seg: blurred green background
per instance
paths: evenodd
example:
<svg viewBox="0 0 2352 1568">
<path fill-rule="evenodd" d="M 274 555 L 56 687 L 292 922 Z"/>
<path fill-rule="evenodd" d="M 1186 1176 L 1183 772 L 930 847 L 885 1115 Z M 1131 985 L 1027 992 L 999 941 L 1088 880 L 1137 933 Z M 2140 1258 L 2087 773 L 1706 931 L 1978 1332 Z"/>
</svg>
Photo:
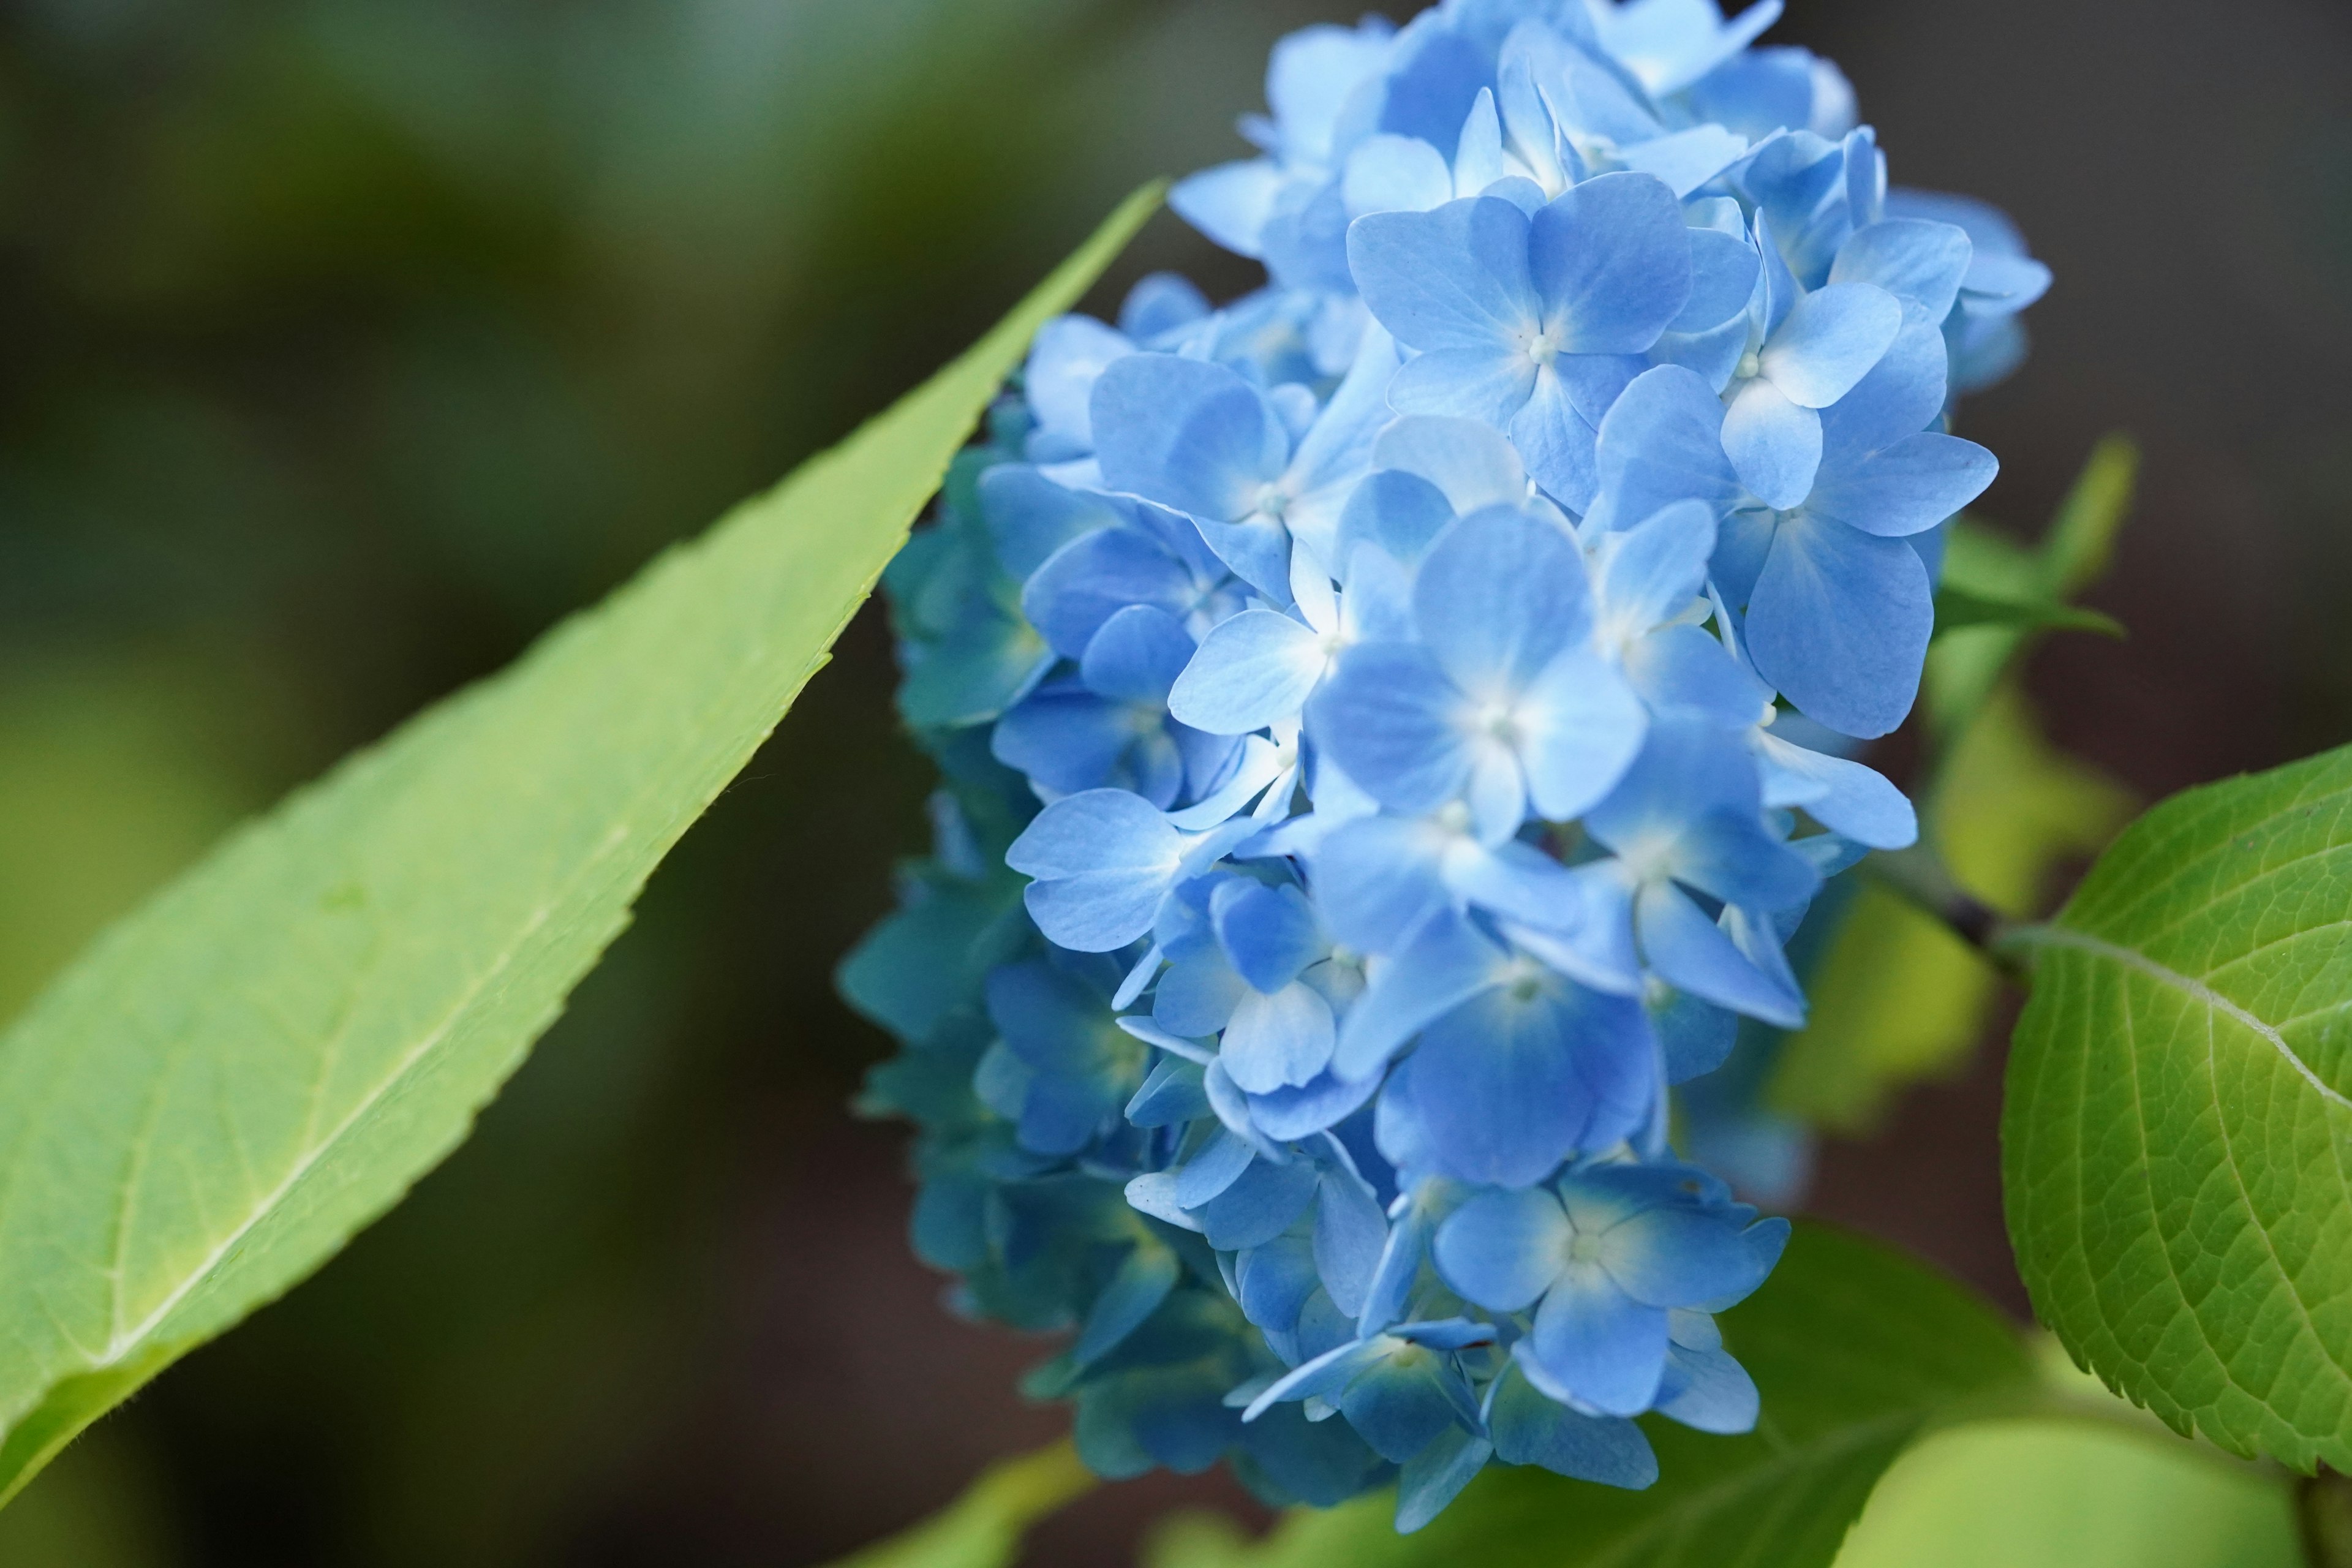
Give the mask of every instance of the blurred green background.
<svg viewBox="0 0 2352 1568">
<path fill-rule="evenodd" d="M 0 1012 L 11 1012 L 89 935 L 240 816 L 476 674 L 871 412 L 967 342 L 1139 179 L 1232 157 L 1274 37 L 1343 7 L 1207 0 L 17 0 L 0 10 Z M 889 720 L 887 644 L 869 612 L 759 760 L 656 880 L 639 921 L 463 1152 L 320 1276 L 112 1416 L 0 1519 L 0 1563 L 108 1567 L 814 1563 L 937 1507 L 986 1459 L 1050 1436 L 1057 1420 L 1011 1392 L 1031 1347 L 950 1319 L 905 1247 L 897 1131 L 851 1121 L 843 1104 L 882 1039 L 832 1000 L 830 965 L 887 900 L 888 862 L 919 846 L 924 775 Z M 1992 516 L 2042 518 L 2101 431 L 2133 429 L 2149 450 L 2144 504 L 2100 603 L 2133 626 L 2130 643 L 2060 642 L 2033 682 L 2057 737 L 2149 795 L 2345 740 L 2352 710 L 2352 16 L 2327 0 L 2149 1 L 2123 16 L 2104 0 L 1796 0 L 1776 37 L 1838 58 L 1906 182 L 1969 190 L 2007 205 L 2060 274 L 2022 376 L 1969 405 L 1966 429 L 2003 455 Z M 1913 1098 L 1883 1132 L 1826 1152 L 1818 1207 L 1925 1249 L 2021 1309 L 1999 1224 L 1991 1058 Z M 1208 1478 L 1097 1492 L 1039 1537 L 1040 1563 L 1118 1562 L 1140 1521 L 1179 1498 L 1246 1507 Z M 1103 295 L 1154 266 L 1182 267 L 1223 298 L 1251 275 L 1162 217 Z"/>
</svg>

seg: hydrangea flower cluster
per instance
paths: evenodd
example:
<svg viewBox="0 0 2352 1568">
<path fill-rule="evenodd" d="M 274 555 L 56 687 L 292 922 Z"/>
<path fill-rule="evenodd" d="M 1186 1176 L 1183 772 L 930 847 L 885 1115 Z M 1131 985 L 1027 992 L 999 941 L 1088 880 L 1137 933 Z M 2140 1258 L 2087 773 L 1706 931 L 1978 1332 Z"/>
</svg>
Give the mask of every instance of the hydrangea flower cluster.
<svg viewBox="0 0 2352 1568">
<path fill-rule="evenodd" d="M 1029 1385 L 1075 1401 L 1080 1452 L 1108 1476 L 1231 1460 L 1268 1499 L 1327 1504 L 1395 1479 L 1400 1529 L 1425 1522 L 1491 1459 L 1637 1488 L 1657 1473 L 1636 1416 L 1653 1412 L 1710 1432 L 1748 1430 L 1759 1399 L 1712 1318 L 1763 1282 L 1788 1234 L 1673 1152 L 1674 1087 L 1721 1064 L 1742 1016 L 1791 1028 L 1806 1006 L 1783 947 L 1828 876 L 1916 832 L 1901 793 L 1840 751 L 1895 728 L 1911 708 L 1931 626 L 1937 529 L 1992 479 L 1991 454 L 1943 430 L 1953 394 L 1999 375 L 2021 352 L 2016 314 L 2048 281 L 2000 216 L 1970 201 L 1898 192 L 1836 68 L 1800 48 L 1752 48 L 1779 0 L 1727 21 L 1707 0 L 1450 0 L 1403 26 L 1311 27 L 1277 46 L 1255 157 L 1184 182 L 1173 205 L 1215 240 L 1267 266 L 1271 286 L 1220 310 L 1179 279 L 1147 279 L 1112 325 L 1076 316 L 1052 324 L 887 580 L 905 670 L 901 712 L 944 770 L 933 856 L 905 871 L 901 906 L 845 964 L 845 992 L 907 1047 L 873 1074 L 867 1102 L 919 1122 L 915 1242 L 971 1312 L 1076 1338 Z"/>
</svg>

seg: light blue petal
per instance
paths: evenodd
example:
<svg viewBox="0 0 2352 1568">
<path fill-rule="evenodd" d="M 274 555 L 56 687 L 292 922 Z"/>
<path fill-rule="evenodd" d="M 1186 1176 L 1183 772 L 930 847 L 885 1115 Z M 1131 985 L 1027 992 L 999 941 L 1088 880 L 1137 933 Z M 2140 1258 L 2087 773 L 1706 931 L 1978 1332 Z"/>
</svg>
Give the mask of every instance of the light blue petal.
<svg viewBox="0 0 2352 1568">
<path fill-rule="evenodd" d="M 1382 816 L 1349 821 L 1324 837 L 1311 858 L 1318 901 L 1336 940 L 1360 952 L 1388 952 L 1399 947 L 1447 899 L 1443 863 L 1452 836 L 1427 820 Z"/>
<path fill-rule="evenodd" d="M 1566 1266 L 1571 1229 L 1557 1197 L 1545 1188 L 1487 1192 L 1474 1196 L 1439 1226 L 1433 1251 L 1435 1261 L 1446 1282 L 1466 1300 L 1496 1311 L 1522 1311 L 1554 1287 Z"/>
<path fill-rule="evenodd" d="M 1643 984 L 1635 944 L 1633 914 L 1633 887 L 1621 862 L 1604 859 L 1574 868 L 1569 881 L 1574 896 L 1561 898 L 1524 923 L 1515 921 L 1505 928 L 1511 941 L 1556 972 L 1590 988 L 1621 995 L 1638 994 Z"/>
<path fill-rule="evenodd" d="M 1470 768 L 1469 746 L 1457 717 L 1465 701 L 1429 649 L 1413 645 L 1366 643 L 1349 649 L 1310 700 L 1307 710 L 1310 730 L 1354 783 L 1391 809 L 1415 814 L 1432 811 L 1460 793 Z"/>
<path fill-rule="evenodd" d="M 1097 787 L 1145 782 L 1121 779 L 1122 763 L 1139 739 L 1131 710 L 1070 685 L 1058 683 L 1037 690 L 1002 718 L 990 735 L 990 752 L 994 758 L 1058 794 L 1072 794 Z M 1153 781 L 1160 788 L 1137 790 L 1159 808 L 1173 803 L 1177 778 L 1166 775 Z"/>
<path fill-rule="evenodd" d="M 1882 537 L 1901 537 L 1925 531 L 1952 516 L 1987 489 L 1998 472 L 1998 460 L 1990 450 L 1973 442 L 1936 432 L 1924 432 L 1908 437 L 1852 463 L 1825 473 L 1807 504 L 1807 510 Z"/>
<path fill-rule="evenodd" d="M 1738 740 L 1702 721 L 1661 717 L 1653 726 L 1642 755 L 1615 792 L 1586 817 L 1586 827 L 1599 842 L 1619 853 L 1642 853 L 1646 859 L 1677 838 L 1688 825 L 1718 809 L 1759 816 L 1760 801 L 1754 757 Z"/>
<path fill-rule="evenodd" d="M 1173 1197 L 1180 1206 L 1189 1209 L 1197 1208 L 1226 1191 L 1250 1165 L 1256 1154 L 1249 1141 L 1228 1129 L 1219 1128 L 1206 1145 L 1175 1173 Z"/>
<path fill-rule="evenodd" d="M 1289 533 L 1281 523 L 1267 516 L 1259 516 L 1240 523 L 1223 523 L 1202 519 L 1197 521 L 1198 533 L 1224 565 L 1276 605 L 1286 606 L 1290 604 L 1291 545 Z"/>
<path fill-rule="evenodd" d="M 1714 229 L 1693 228 L 1688 235 L 1692 251 L 1693 282 L 1691 296 L 1669 329 L 1679 335 L 1707 332 L 1744 314 L 1756 288 L 1761 259 L 1747 234 L 1728 234 Z"/>
<path fill-rule="evenodd" d="M 1202 1070 L 1195 1063 L 1162 1055 L 1124 1110 L 1125 1116 L 1133 1125 L 1144 1128 L 1176 1126 L 1212 1115 L 1202 1084 Z"/>
<path fill-rule="evenodd" d="M 1087 316 L 1068 314 L 1045 323 L 1033 343 L 1023 378 L 1023 391 L 1037 420 L 1040 430 L 1060 439 L 1069 456 L 1082 455 L 1094 449 L 1089 405 L 1095 383 L 1108 364 L 1136 352 L 1136 344 L 1123 334 Z"/>
<path fill-rule="evenodd" d="M 1122 302 L 1118 320 L 1118 330 L 1140 345 L 1200 321 L 1212 313 L 1212 304 L 1196 285 L 1180 274 L 1163 271 L 1146 275 L 1136 283 Z"/>
<path fill-rule="evenodd" d="M 1711 1300 L 1742 1299 L 1761 1284 L 1775 1259 L 1762 1255 L 1743 1238 L 1744 1217 L 1738 1210 L 1706 1210 L 1689 1204 L 1669 1203 L 1652 1207 L 1611 1227 L 1599 1238 L 1600 1260 L 1620 1288 L 1636 1300 L 1658 1307 L 1696 1307 Z"/>
<path fill-rule="evenodd" d="M 1544 322 L 1569 353 L 1638 354 L 1647 350 L 1684 310 L 1692 291 L 1691 245 L 1675 194 L 1664 182 L 1644 174 L 1610 174 L 1571 187 L 1535 216 L 1528 230 L 1528 272 L 1542 302 Z"/>
<path fill-rule="evenodd" d="M 1171 687 L 1195 652 L 1193 639 L 1176 618 L 1150 605 L 1131 605 L 1103 624 L 1089 642 L 1081 660 L 1080 676 L 1087 687 L 1102 697 L 1156 706 L 1166 703 Z"/>
<path fill-rule="evenodd" d="M 1219 1058 L 1235 1084 L 1248 1094 L 1266 1094 L 1284 1088 L 1301 1088 L 1320 1075 L 1329 1061 L 1335 1043 L 1335 1026 L 1329 1004 L 1311 987 L 1294 983 L 1270 995 L 1254 989 L 1238 1003 L 1223 1036 Z"/>
<path fill-rule="evenodd" d="M 1703 124 L 1620 150 L 1619 160 L 1632 171 L 1654 176 L 1666 184 L 1677 198 L 1686 197 L 1738 161 L 1748 151 L 1747 139 L 1719 125 Z"/>
<path fill-rule="evenodd" d="M 1940 419 L 1947 397 L 1948 355 L 1940 330 L 1925 324 L 1906 324 L 1885 354 L 1847 395 L 1822 413 L 1824 467 L 1833 473 L 1866 452 L 1875 451 L 1930 426 Z"/>
<path fill-rule="evenodd" d="M 1382 133 L 1369 137 L 1348 156 L 1342 181 L 1343 198 L 1350 216 L 1397 211 L 1423 212 L 1441 206 L 1454 198 L 1454 176 L 1444 156 L 1431 144 L 1419 139 Z"/>
<path fill-rule="evenodd" d="M 1516 1367 L 1503 1375 L 1488 1415 L 1497 1458 L 1512 1465 L 1536 1465 L 1568 1478 L 1638 1490 L 1654 1483 L 1659 1473 L 1655 1457 L 1639 1427 L 1622 1417 L 1588 1415 L 1574 1411 L 1539 1393 Z"/>
<path fill-rule="evenodd" d="M 1215 243 L 1240 255 L 1256 259 L 1262 255 L 1261 238 L 1282 184 L 1281 173 L 1270 159 L 1260 159 L 1228 163 L 1201 172 L 1178 182 L 1169 192 L 1170 206 Z"/>
<path fill-rule="evenodd" d="M 1288 985 L 1307 964 L 1325 955 L 1328 948 L 1313 911 L 1302 891 L 1292 886 L 1275 887 L 1235 878 L 1219 888 L 1211 904 L 1215 934 L 1235 971 L 1258 991 L 1270 994 Z"/>
<path fill-rule="evenodd" d="M 1677 500 L 1696 500 L 1706 502 L 1718 518 L 1727 514 L 1742 494 L 1738 479 L 1722 447 L 1723 405 L 1706 381 L 1681 365 L 1663 365 L 1645 372 L 1630 384 L 1601 424 L 1596 454 L 1600 497 L 1587 523 L 1605 529 L 1629 527 Z"/>
<path fill-rule="evenodd" d="M 1951 310 L 1974 253 L 1967 232 L 1954 225 L 1915 218 L 1890 218 L 1857 230 L 1841 246 L 1829 275 L 1832 285 L 1850 281 L 1874 284 L 1903 300 L 1913 320 L 1940 324 Z"/>
<path fill-rule="evenodd" d="M 1528 476 L 1517 453 L 1499 433 L 1481 422 L 1427 416 L 1402 417 L 1382 431 L 1373 450 L 1373 462 L 1381 469 L 1401 470 L 1433 484 L 1454 511 L 1465 515 L 1492 506 L 1517 506 L 1526 501 Z M 1414 558 L 1407 551 L 1391 550 L 1402 561 Z"/>
<path fill-rule="evenodd" d="M 1374 1194 L 1361 1178 L 1343 1170 L 1328 1169 L 1322 1174 L 1312 1240 L 1314 1259 L 1322 1282 L 1339 1310 L 1352 1320 L 1362 1309 L 1388 1238 L 1388 1225 Z"/>
<path fill-rule="evenodd" d="M 1303 1237 L 1288 1234 L 1239 1254 L 1234 1261 L 1234 1297 L 1248 1320 L 1272 1339 L 1294 1335 L 1303 1309 L 1320 1286 L 1309 1248 Z"/>
<path fill-rule="evenodd" d="M 1280 478 L 1290 458 L 1290 437 L 1276 412 L 1257 389 L 1224 365 L 1160 353 L 1142 353 L 1118 360 L 1096 383 L 1092 405 L 1098 456 L 1107 485 L 1216 521 L 1234 521 L 1252 513 L 1263 488 Z"/>
<path fill-rule="evenodd" d="M 1006 864 L 1018 872 L 1037 879 L 1024 893 L 1026 906 L 1049 941 L 1078 952 L 1113 952 L 1149 933 L 1160 903 L 1184 858 L 1185 841 L 1159 811 L 1136 795 L 1118 790 L 1090 790 L 1054 803 L 1036 817 L 1007 850 Z"/>
<path fill-rule="evenodd" d="M 1637 897 L 1636 920 L 1645 960 L 1666 983 L 1713 1003 L 1784 1028 L 1801 1027 L 1804 1019 L 1803 998 L 1754 967 L 1713 920 L 1708 919 L 1686 896 L 1669 884 L 1646 886 Z"/>
<path fill-rule="evenodd" d="M 1608 1415 L 1631 1416 L 1649 1408 L 1663 1375 L 1668 1342 L 1666 1311 L 1630 1299 L 1597 1263 L 1571 1263 L 1564 1269 L 1538 1309 L 1530 1338 L 1530 1355 L 1545 1373 L 1588 1405 Z"/>
<path fill-rule="evenodd" d="M 1572 647 L 1559 654 L 1528 687 L 1512 712 L 1518 730 L 1518 752 L 1534 805 L 1542 816 L 1553 821 L 1572 821 L 1609 794 L 1642 749 L 1649 718 L 1639 698 L 1614 667 L 1587 647 Z"/>
<path fill-rule="evenodd" d="M 1453 684 L 1476 703 L 1502 702 L 1533 680 L 1562 649 L 1590 635 L 1591 595 L 1582 558 L 1574 542 L 1559 530 L 1514 510 L 1493 509 L 1458 521 L 1429 549 L 1415 580 L 1412 603 L 1418 634 Z M 1369 789 L 1374 783 L 1339 750 L 1342 766 Z"/>
<path fill-rule="evenodd" d="M 1381 1084 L 1378 1078 L 1347 1080 L 1328 1071 L 1302 1087 L 1278 1089 L 1269 1093 L 1247 1096 L 1251 1121 L 1265 1136 L 1278 1142 L 1297 1142 L 1332 1127 L 1361 1109 Z"/>
<path fill-rule="evenodd" d="M 1873 537 L 1840 523 L 1800 515 L 1780 528 L 1748 602 L 1746 621 L 1748 650 L 1759 673 L 1813 720 L 1844 734 L 1869 739 L 1895 730 L 1910 710 L 1933 624 L 1932 595 L 1920 558 L 1901 541 Z"/>
<path fill-rule="evenodd" d="M 1104 497 L 1058 485 L 1029 464 L 1001 464 L 983 471 L 978 482 L 982 519 L 1000 563 L 1013 579 L 1024 580 L 1062 545 L 1096 530 L 1118 524 L 1121 517 Z"/>
<path fill-rule="evenodd" d="M 1077 659 L 1104 623 L 1129 605 L 1152 605 L 1177 614 L 1190 609 L 1194 594 L 1192 574 L 1185 564 L 1140 532 L 1122 527 L 1104 529 L 1078 537 L 1059 549 L 1031 575 L 1023 592 L 1023 611 L 1056 654 Z"/>
<path fill-rule="evenodd" d="M 1427 1023 L 1499 981 L 1506 954 L 1452 910 L 1442 910 L 1431 917 L 1403 951 L 1371 968 L 1366 988 L 1342 1023 L 1333 1069 L 1345 1079 L 1371 1077 Z"/>
<path fill-rule="evenodd" d="M 1713 635 L 1687 624 L 1663 627 L 1638 640 L 1626 650 L 1624 665 L 1627 679 L 1654 712 L 1699 717 L 1728 729 L 1744 729 L 1754 724 L 1770 702 L 1771 693 Z"/>
<path fill-rule="evenodd" d="M 1696 1430 L 1735 1436 L 1753 1430 L 1760 1411 L 1760 1396 L 1751 1377 L 1732 1356 L 1719 1349 L 1694 1350 L 1676 1344 L 1670 1349 L 1667 1384 L 1673 1392 L 1663 1391 L 1657 1407 L 1660 1413 Z"/>
<path fill-rule="evenodd" d="M 1864 764 L 1792 745 L 1766 731 L 1758 733 L 1757 743 L 1763 764 L 1764 800 L 1767 806 L 1800 805 L 1826 827 L 1873 848 L 1903 849 L 1917 840 L 1917 818 L 1910 801 L 1886 779 Z"/>
<path fill-rule="evenodd" d="M 1187 1040 L 1204 1039 L 1223 1029 L 1247 988 L 1246 984 L 1232 968 L 1220 947 L 1212 941 L 1189 942 L 1159 980 L 1153 994 L 1153 1022 L 1171 1035 Z"/>
<path fill-rule="evenodd" d="M 1213 628 L 1181 670 L 1167 698 L 1169 710 L 1180 721 L 1213 734 L 1243 734 L 1297 715 L 1323 672 L 1327 658 L 1317 634 L 1290 616 L 1270 610 L 1244 610 Z"/>
<path fill-rule="evenodd" d="M 1799 505 L 1811 490 L 1822 458 L 1822 438 L 1820 414 L 1790 399 L 1770 380 L 1759 378 L 1740 388 L 1727 410 L 1722 428 L 1723 448 L 1746 488 L 1767 506 L 1784 510 Z"/>
<path fill-rule="evenodd" d="M 1576 410 L 1568 383 L 1559 374 L 1547 373 L 1537 376 L 1528 403 L 1507 420 L 1507 432 L 1538 486 L 1572 511 L 1582 512 L 1590 509 L 1599 483 L 1596 453 L 1597 433 L 1593 425 Z"/>
<path fill-rule="evenodd" d="M 1800 300 L 1763 348 L 1760 357 L 1763 373 L 1790 400 L 1811 409 L 1825 408 L 1851 392 L 1893 345 L 1905 322 L 1903 309 L 1894 295 L 1868 282 L 1832 283 Z"/>
<path fill-rule="evenodd" d="M 1819 879 L 1811 863 L 1769 832 L 1754 812 L 1716 808 L 1687 823 L 1675 842 L 1668 862 L 1671 876 L 1718 900 L 1762 910 L 1774 910 L 1802 903 L 1819 890 Z"/>
<path fill-rule="evenodd" d="M 1403 363 L 1387 389 L 1390 405 L 1400 415 L 1442 416 L 1480 421 L 1497 426 L 1509 423 L 1526 405 L 1538 384 L 1537 366 L 1521 352 L 1507 345 L 1438 349 Z"/>
<path fill-rule="evenodd" d="M 1231 1186 L 1195 1211 L 1210 1245 L 1223 1251 L 1262 1246 L 1288 1228 L 1313 1198 L 1318 1175 L 1314 1166 L 1297 1159 L 1278 1166 L 1262 1158 L 1255 1162 Z"/>
<path fill-rule="evenodd" d="M 1534 335 L 1542 310 L 1529 272 L 1529 219 L 1507 201 L 1479 197 L 1449 203 L 1429 213 L 1373 213 L 1350 225 L 1347 238 L 1349 268 L 1372 315 L 1402 343 L 1419 350 L 1491 350 L 1523 343 Z"/>
<path fill-rule="evenodd" d="M 1442 489 L 1427 479 L 1402 470 L 1376 471 L 1354 490 L 1342 513 L 1339 530 L 1339 561 L 1349 566 L 1358 546 L 1370 546 L 1407 565 L 1415 563 L 1430 542 L 1454 518 L 1455 510 Z M 1487 428 L 1466 420 L 1432 420 L 1449 428 Z M 1399 426 L 1421 421 L 1413 418 L 1398 421 Z"/>
</svg>

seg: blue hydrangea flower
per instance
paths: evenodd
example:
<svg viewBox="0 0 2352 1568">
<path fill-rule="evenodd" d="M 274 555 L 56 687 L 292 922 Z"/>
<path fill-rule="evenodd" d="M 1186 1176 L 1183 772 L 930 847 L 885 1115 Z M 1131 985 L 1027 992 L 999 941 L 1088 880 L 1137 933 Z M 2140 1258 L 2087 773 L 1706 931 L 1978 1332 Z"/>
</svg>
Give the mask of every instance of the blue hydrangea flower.
<svg viewBox="0 0 2352 1568">
<path fill-rule="evenodd" d="M 1909 711 L 1931 626 L 1937 528 L 1990 482 L 1992 455 L 1948 430 L 1956 396 L 2014 364 L 2021 312 L 2050 280 L 2005 218 L 1978 203 L 1900 189 L 1836 68 L 1801 49 L 1758 46 L 1779 0 L 1727 17 L 1712 0 L 1447 0 L 1407 24 L 1310 28 L 1277 47 L 1251 158 L 1184 181 L 1173 204 L 1214 240 L 1267 265 L 1269 286 L 1220 308 L 1171 276 L 1145 279 L 1112 321 L 1052 322 L 885 581 L 905 675 L 899 710 L 942 772 L 932 855 L 903 873 L 900 907 L 843 964 L 844 994 L 902 1043 L 862 1103 L 916 1121 L 914 1244 L 970 1312 L 1069 1340 L 1024 1386 L 1073 1403 L 1079 1453 L 1106 1476 L 1226 1463 L 1268 1502 L 1328 1504 L 1392 1482 L 1401 1530 L 1425 1523 L 1491 1462 L 1638 1489 L 1659 1475 L 1637 1415 L 1722 1433 L 1752 1428 L 1761 1398 L 1714 1319 L 1764 1281 L 1788 1235 L 1685 1157 L 1705 1151 L 1746 1182 L 1788 1193 L 1802 1144 L 1757 1106 L 1753 1040 L 1804 1019 L 1803 972 L 1859 856 L 1916 837 L 1911 803 L 1853 752 Z"/>
</svg>

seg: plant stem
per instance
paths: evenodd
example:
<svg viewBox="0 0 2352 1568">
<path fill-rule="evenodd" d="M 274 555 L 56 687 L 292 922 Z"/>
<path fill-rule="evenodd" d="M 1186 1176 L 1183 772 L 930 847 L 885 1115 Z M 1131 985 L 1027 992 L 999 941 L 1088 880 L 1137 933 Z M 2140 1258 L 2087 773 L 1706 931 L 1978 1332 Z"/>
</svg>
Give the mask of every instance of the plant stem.
<svg viewBox="0 0 2352 1568">
<path fill-rule="evenodd" d="M 1883 883 L 1947 927 L 2013 981 L 2023 983 L 2031 973 L 2017 936 L 2032 928 L 2014 921 L 1963 889 L 1937 853 L 1923 843 L 1903 850 L 1873 852 L 1864 862 L 1865 868 Z"/>
<path fill-rule="evenodd" d="M 2313 1568 L 2352 1568 L 2352 1479 L 2323 1466 L 2315 1475 L 2298 1479 L 2295 1489 L 2296 1520 L 2305 1562 Z"/>
</svg>

